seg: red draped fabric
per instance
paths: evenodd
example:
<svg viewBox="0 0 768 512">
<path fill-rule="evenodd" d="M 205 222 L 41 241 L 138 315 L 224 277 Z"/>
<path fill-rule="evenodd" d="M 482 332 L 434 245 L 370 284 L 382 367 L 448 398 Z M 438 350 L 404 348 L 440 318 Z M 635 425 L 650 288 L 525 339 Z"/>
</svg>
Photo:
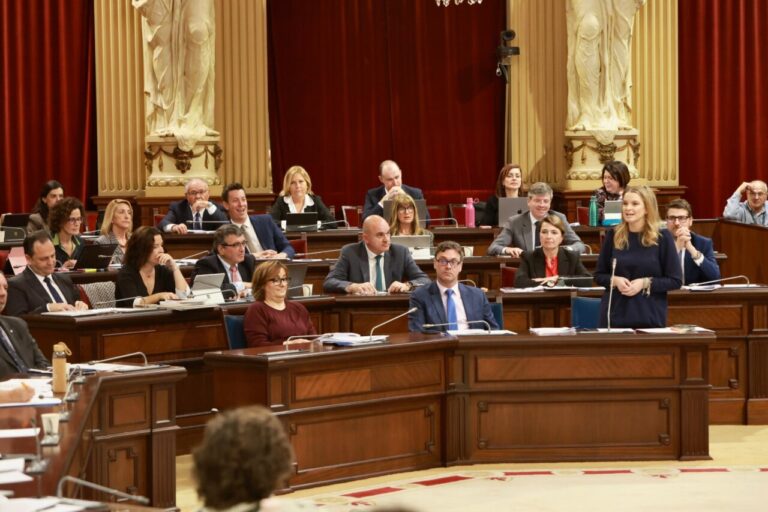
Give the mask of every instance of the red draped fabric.
<svg viewBox="0 0 768 512">
<path fill-rule="evenodd" d="M 506 9 L 505 0 L 485 0 L 481 5 L 438 7 L 433 0 L 324 0 L 316 3 L 303 0 L 268 0 L 270 134 L 275 191 L 280 191 L 284 172 L 292 165 L 303 165 L 312 176 L 314 190 L 329 204 L 361 204 L 366 190 L 378 184 L 378 164 L 385 159 L 395 159 L 403 170 L 405 183 L 425 189 L 428 201 L 438 204 L 486 194 L 492 189 L 503 159 L 504 113 L 504 82 L 495 73 L 500 31 L 505 29 Z"/>
<path fill-rule="evenodd" d="M 679 2 L 679 38 L 680 183 L 690 188 L 686 198 L 691 199 L 696 217 L 721 216 L 725 202 L 741 182 L 767 178 L 764 166 L 768 159 L 768 101 L 766 81 L 768 70 L 768 3 L 764 0 L 687 0 Z"/>
<path fill-rule="evenodd" d="M 97 175 L 96 168 L 94 46 L 93 0 L 3 0 L 0 4 L 0 148 L 0 212 L 23 212 L 31 209 L 44 182 L 55 178 L 65 186 L 65 194 L 85 199 L 96 193 Z"/>
</svg>

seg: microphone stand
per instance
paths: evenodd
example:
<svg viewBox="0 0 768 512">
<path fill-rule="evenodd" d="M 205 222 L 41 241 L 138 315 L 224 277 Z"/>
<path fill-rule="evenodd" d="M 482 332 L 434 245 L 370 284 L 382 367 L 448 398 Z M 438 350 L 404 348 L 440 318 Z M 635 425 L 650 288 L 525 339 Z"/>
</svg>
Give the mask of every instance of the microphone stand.
<svg viewBox="0 0 768 512">
<path fill-rule="evenodd" d="M 417 306 L 407 310 L 407 311 L 387 320 L 376 325 L 371 328 L 369 335 L 369 341 L 373 342 L 373 334 L 376 329 L 380 327 L 390 323 L 394 321 L 418 310 Z"/>
<path fill-rule="evenodd" d="M 491 332 L 492 330 L 490 325 L 487 321 L 483 320 L 470 320 L 466 321 L 467 324 L 482 323 L 485 327 L 487 332 Z M 427 329 L 437 327 L 451 326 L 451 323 L 435 323 L 433 324 L 423 324 L 422 327 Z"/>
<path fill-rule="evenodd" d="M 611 278 L 609 284 L 609 299 L 607 311 L 607 331 L 611 333 L 611 312 L 612 298 L 614 287 L 612 282 L 615 275 L 615 271 L 617 263 L 616 258 L 613 258 L 611 263 L 612 267 L 611 274 Z"/>
<path fill-rule="evenodd" d="M 687 286 L 692 287 L 706 286 L 707 285 L 718 283 L 729 281 L 737 279 L 742 279 L 746 280 L 746 284 L 750 286 L 750 279 L 745 275 L 738 275 L 736 276 L 728 277 L 710 281 L 698 283 L 693 283 Z"/>
<path fill-rule="evenodd" d="M 97 484 L 75 477 L 68 475 L 64 475 L 59 481 L 57 485 L 56 494 L 56 498 L 64 498 L 63 494 L 65 482 L 72 482 L 79 485 L 102 492 L 106 494 L 127 500 L 135 501 L 141 505 L 149 505 L 150 503 L 149 499 L 143 496 L 130 494 L 114 489 Z"/>
</svg>

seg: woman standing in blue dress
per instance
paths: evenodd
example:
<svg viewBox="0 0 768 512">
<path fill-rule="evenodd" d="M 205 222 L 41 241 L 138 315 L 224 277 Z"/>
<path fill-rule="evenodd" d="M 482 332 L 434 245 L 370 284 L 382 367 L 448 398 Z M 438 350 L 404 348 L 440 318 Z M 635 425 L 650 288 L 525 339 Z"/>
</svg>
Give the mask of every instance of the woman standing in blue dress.
<svg viewBox="0 0 768 512">
<path fill-rule="evenodd" d="M 622 221 L 615 229 L 607 232 L 600 253 L 596 272 L 594 276 L 596 282 L 606 288 L 601 305 L 600 326 L 606 326 L 610 285 L 614 287 L 610 313 L 611 327 L 645 328 L 650 327 L 665 327 L 667 320 L 667 291 L 681 288 L 682 278 L 680 265 L 672 235 L 668 230 L 661 230 L 661 221 L 655 196 L 652 190 L 645 185 L 626 188 L 623 196 Z M 611 279 L 613 259 L 615 259 L 615 275 Z"/>
</svg>

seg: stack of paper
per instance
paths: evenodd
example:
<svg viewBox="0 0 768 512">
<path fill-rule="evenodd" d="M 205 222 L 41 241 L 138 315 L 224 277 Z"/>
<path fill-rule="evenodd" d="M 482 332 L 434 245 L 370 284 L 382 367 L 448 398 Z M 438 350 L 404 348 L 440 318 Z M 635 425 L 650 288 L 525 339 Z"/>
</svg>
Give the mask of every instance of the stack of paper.
<svg viewBox="0 0 768 512">
<path fill-rule="evenodd" d="M 576 330 L 571 327 L 543 327 L 541 328 L 530 328 L 531 334 L 542 336 L 549 336 L 572 335 L 576 335 Z"/>
<path fill-rule="evenodd" d="M 339 332 L 335 333 L 329 333 L 321 338 L 324 344 L 330 344 L 340 346 L 356 346 L 369 344 L 384 343 L 388 339 L 388 335 L 362 336 L 356 333 L 346 333 Z"/>
</svg>

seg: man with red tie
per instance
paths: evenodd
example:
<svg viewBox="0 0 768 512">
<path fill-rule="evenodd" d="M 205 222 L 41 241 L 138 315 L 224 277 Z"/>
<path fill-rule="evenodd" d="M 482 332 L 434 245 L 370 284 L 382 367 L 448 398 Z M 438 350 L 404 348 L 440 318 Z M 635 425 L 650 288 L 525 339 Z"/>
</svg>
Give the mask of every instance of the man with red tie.
<svg viewBox="0 0 768 512">
<path fill-rule="evenodd" d="M 214 274 L 225 273 L 225 278 L 221 285 L 222 290 L 228 289 L 236 291 L 239 297 L 245 296 L 250 288 L 254 269 L 256 265 L 255 258 L 252 254 L 246 254 L 246 237 L 242 228 L 232 224 L 228 224 L 218 228 L 214 234 L 213 247 L 213 254 L 200 259 L 196 262 L 193 279 L 198 275 L 205 274 Z"/>
</svg>

